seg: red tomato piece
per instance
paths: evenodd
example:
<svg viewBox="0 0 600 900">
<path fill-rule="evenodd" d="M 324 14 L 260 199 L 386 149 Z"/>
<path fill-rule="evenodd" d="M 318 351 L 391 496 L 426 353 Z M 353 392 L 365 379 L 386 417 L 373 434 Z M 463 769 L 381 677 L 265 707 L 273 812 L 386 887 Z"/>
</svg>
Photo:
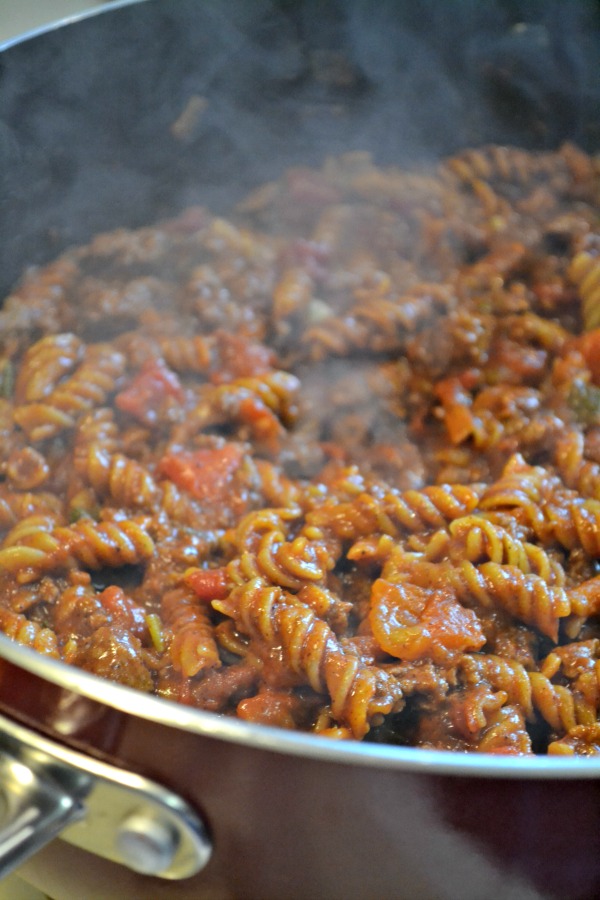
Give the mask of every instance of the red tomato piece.
<svg viewBox="0 0 600 900">
<path fill-rule="evenodd" d="M 163 360 L 159 358 L 147 361 L 140 371 L 134 378 L 128 387 L 119 393 L 115 399 L 116 406 L 124 412 L 129 413 L 145 424 L 151 424 L 156 421 L 158 408 L 168 397 L 172 397 L 181 402 L 184 398 L 184 391 L 176 374 L 168 368 Z"/>
<path fill-rule="evenodd" d="M 581 352 L 592 375 L 592 379 L 595 385 L 600 385 L 600 328 L 582 334 L 574 343 L 575 347 Z"/>
<path fill-rule="evenodd" d="M 435 386 L 435 394 L 441 400 L 445 415 L 445 425 L 452 444 L 460 444 L 472 435 L 475 428 L 475 421 L 471 410 L 472 398 L 466 387 L 470 384 L 469 378 L 465 381 L 458 377 L 450 377 L 438 382 Z"/>
<path fill-rule="evenodd" d="M 267 689 L 254 696 L 241 701 L 237 707 L 237 715 L 244 720 L 287 729 L 296 729 L 302 714 L 301 702 L 298 697 L 286 692 Z"/>
<path fill-rule="evenodd" d="M 410 584 L 402 585 L 390 583 L 380 578 L 373 583 L 369 619 L 373 634 L 381 648 L 391 655 L 404 660 L 431 658 L 436 664 L 445 665 L 462 652 L 480 649 L 486 641 L 475 612 L 464 608 L 449 592 L 441 588 L 424 589 Z"/>
<path fill-rule="evenodd" d="M 256 440 L 273 444 L 280 436 L 283 430 L 280 421 L 272 410 L 268 408 L 264 402 L 255 396 L 249 396 L 241 400 L 239 407 L 239 419 L 250 426 Z"/>
<path fill-rule="evenodd" d="M 437 589 L 427 601 L 420 623 L 423 629 L 429 634 L 433 646 L 443 647 L 450 652 L 462 652 L 480 649 L 486 641 L 480 623 L 475 613 L 471 610 L 464 608 L 451 593 L 447 593 L 442 589 Z"/>
<path fill-rule="evenodd" d="M 141 637 L 146 632 L 146 611 L 137 606 L 133 599 L 126 595 L 122 588 L 118 586 L 112 585 L 104 589 L 98 596 L 102 606 L 115 624 Z"/>
<path fill-rule="evenodd" d="M 209 602 L 215 599 L 224 599 L 227 595 L 229 591 L 229 583 L 226 568 L 206 569 L 189 569 L 185 575 L 183 580 L 195 593 L 199 599 L 204 601 Z"/>
<path fill-rule="evenodd" d="M 191 452 L 182 452 L 164 455 L 159 464 L 158 471 L 178 486 L 199 500 L 210 502 L 224 501 L 227 497 L 232 479 L 241 464 L 244 451 L 240 445 L 229 443 L 217 448 L 204 448 Z"/>
</svg>

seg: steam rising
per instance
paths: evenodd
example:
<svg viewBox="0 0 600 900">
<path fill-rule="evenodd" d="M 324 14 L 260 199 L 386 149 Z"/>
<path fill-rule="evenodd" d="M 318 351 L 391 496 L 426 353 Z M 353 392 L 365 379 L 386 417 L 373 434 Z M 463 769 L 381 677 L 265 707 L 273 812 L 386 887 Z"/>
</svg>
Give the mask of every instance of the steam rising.
<svg viewBox="0 0 600 900">
<path fill-rule="evenodd" d="M 99 229 L 144 224 L 197 201 L 223 212 L 250 187 L 298 163 L 320 163 L 326 155 L 354 149 L 371 150 L 377 163 L 405 163 L 488 142 L 515 143 L 531 148 L 550 148 L 567 139 L 594 150 L 600 137 L 600 15 L 595 2 L 480 2 L 472 0 L 453 3 L 350 0 L 293 0 L 231 0 L 221 3 L 200 3 L 195 0 L 152 0 L 100 14 L 11 48 L 0 57 L 0 291 L 4 294 L 26 265 L 47 261 L 69 244 L 82 242 Z M 191 103 L 197 114 L 188 123 L 183 118 Z"/>
</svg>

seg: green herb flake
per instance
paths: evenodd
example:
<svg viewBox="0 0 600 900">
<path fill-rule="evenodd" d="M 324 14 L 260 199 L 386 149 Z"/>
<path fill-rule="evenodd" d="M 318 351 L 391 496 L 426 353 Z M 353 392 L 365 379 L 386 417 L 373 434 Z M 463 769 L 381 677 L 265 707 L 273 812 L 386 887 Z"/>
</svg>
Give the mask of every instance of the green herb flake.
<svg viewBox="0 0 600 900">
<path fill-rule="evenodd" d="M 568 400 L 568 404 L 579 422 L 585 425 L 600 425 L 600 387 L 590 384 L 578 380 L 574 382 L 569 393 Z"/>
<path fill-rule="evenodd" d="M 0 361 L 0 398 L 9 399 L 13 396 L 15 378 L 14 367 L 10 360 Z"/>
<path fill-rule="evenodd" d="M 69 510 L 69 523 L 74 524 L 83 519 L 91 519 L 95 521 L 99 521 L 99 511 L 97 508 L 91 509 L 87 509 L 81 506 L 72 506 Z"/>
</svg>

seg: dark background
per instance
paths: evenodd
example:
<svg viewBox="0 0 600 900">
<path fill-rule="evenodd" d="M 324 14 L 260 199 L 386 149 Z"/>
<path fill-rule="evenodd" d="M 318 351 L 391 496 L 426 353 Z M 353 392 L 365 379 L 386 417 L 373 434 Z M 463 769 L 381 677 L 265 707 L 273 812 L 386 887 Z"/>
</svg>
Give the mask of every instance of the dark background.
<svg viewBox="0 0 600 900">
<path fill-rule="evenodd" d="M 85 242 L 93 232 L 119 225 L 136 226 L 198 202 L 223 212 L 250 186 L 277 176 L 289 165 L 302 162 L 319 164 L 327 155 L 353 149 L 370 150 L 378 163 L 418 163 L 466 147 L 495 142 L 548 150 L 569 139 L 591 152 L 600 149 L 600 3 L 581 0 L 434 0 L 149 0 L 129 6 L 109 8 L 99 14 L 12 47 L 0 54 L 0 297 L 13 284 L 26 265 L 47 261 L 69 244 Z M 203 107 L 179 133 L 174 125 L 192 98 Z"/>
</svg>

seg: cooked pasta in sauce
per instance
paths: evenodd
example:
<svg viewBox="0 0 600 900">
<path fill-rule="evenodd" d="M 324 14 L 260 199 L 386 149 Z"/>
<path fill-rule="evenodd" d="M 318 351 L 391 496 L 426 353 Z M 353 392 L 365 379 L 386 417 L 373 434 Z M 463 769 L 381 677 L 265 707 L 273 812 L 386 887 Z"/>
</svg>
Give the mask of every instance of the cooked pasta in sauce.
<svg viewBox="0 0 600 900">
<path fill-rule="evenodd" d="M 327 160 L 321 169 L 296 168 L 255 191 L 226 219 L 196 207 L 154 227 L 106 233 L 27 274 L 0 311 L 0 442 L 0 629 L 16 641 L 121 684 L 222 715 L 339 738 L 502 754 L 592 754 L 600 752 L 600 162 L 570 145 L 538 154 L 498 146 L 471 150 L 424 170 L 381 169 L 362 153 Z"/>
</svg>

